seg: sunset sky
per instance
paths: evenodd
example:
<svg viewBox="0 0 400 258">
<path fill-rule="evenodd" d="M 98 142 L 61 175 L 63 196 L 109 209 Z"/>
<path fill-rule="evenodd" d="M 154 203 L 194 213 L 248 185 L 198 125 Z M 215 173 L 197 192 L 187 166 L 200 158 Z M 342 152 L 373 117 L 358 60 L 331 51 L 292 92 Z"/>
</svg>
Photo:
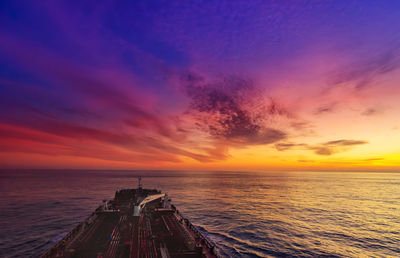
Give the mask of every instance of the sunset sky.
<svg viewBox="0 0 400 258">
<path fill-rule="evenodd" d="M 120 4 L 108 1 L 1 1 L 0 9 L 0 168 L 159 169 L 213 169 L 222 170 L 243 169 L 266 170 L 400 170 L 400 1 L 128 1 Z"/>
</svg>

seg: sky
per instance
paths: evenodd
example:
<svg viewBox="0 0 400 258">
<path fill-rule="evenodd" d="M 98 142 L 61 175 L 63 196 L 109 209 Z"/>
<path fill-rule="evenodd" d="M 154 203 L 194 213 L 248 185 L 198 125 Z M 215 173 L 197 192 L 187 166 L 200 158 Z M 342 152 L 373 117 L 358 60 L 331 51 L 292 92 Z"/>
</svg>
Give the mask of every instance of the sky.
<svg viewBox="0 0 400 258">
<path fill-rule="evenodd" d="M 291 170 L 355 170 L 400 171 L 400 1 L 235 1 L 0 1 L 0 168 L 134 169 Z"/>
</svg>

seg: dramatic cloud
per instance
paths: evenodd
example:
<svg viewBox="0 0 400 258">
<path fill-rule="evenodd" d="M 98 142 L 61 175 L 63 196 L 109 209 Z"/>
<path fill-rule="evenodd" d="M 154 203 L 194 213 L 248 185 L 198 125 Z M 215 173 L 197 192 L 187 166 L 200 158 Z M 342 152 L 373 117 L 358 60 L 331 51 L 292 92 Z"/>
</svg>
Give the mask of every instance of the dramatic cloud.
<svg viewBox="0 0 400 258">
<path fill-rule="evenodd" d="M 14 159 L 12 166 L 19 167 L 19 157 L 27 168 L 32 161 L 39 167 L 60 162 L 59 167 L 69 166 L 76 159 L 90 167 L 109 165 L 122 168 L 180 166 L 188 168 L 233 166 L 241 162 L 243 167 L 268 166 L 276 161 L 277 166 L 287 166 L 283 161 L 315 160 L 344 151 L 362 149 L 357 160 L 364 160 L 364 147 L 374 157 L 390 158 L 383 155 L 381 146 L 387 146 L 387 155 L 396 158 L 398 137 L 395 131 L 399 124 L 398 77 L 400 62 L 398 4 L 386 3 L 350 4 L 346 2 L 302 3 L 288 3 L 269 1 L 223 1 L 214 2 L 181 3 L 166 1 L 161 4 L 137 1 L 122 4 L 115 1 L 94 4 L 47 1 L 8 1 L 1 7 L 0 51 L 0 160 Z M 289 150 L 300 152 L 298 157 L 285 157 Z M 362 136 L 365 141 L 352 140 Z M 377 132 L 385 137 L 376 137 Z"/>
<path fill-rule="evenodd" d="M 230 140 L 234 144 L 251 145 L 266 144 L 273 143 L 286 138 L 286 133 L 281 130 L 268 127 L 268 120 L 274 116 L 289 116 L 289 112 L 282 108 L 274 100 L 267 100 L 263 98 L 254 86 L 251 81 L 235 77 L 226 77 L 220 81 L 212 83 L 208 83 L 200 76 L 190 73 L 182 77 L 183 90 L 186 95 L 192 99 L 187 114 L 193 117 L 199 127 L 217 139 L 221 138 L 225 140 Z"/>
</svg>

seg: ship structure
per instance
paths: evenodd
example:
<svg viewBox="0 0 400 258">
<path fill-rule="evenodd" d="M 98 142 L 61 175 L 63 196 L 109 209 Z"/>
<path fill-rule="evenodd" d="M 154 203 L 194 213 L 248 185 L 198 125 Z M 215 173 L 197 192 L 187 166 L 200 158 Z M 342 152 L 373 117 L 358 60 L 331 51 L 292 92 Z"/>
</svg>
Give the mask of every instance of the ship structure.
<svg viewBox="0 0 400 258">
<path fill-rule="evenodd" d="M 142 189 L 141 180 L 139 176 L 139 184 L 137 189 L 123 189 L 116 192 L 113 200 L 104 200 L 102 205 L 97 208 L 85 221 L 79 224 L 70 232 L 42 255 L 41 258 L 56 257 L 94 257 L 98 258 L 127 257 L 133 258 L 140 257 L 150 258 L 187 257 L 218 257 L 214 244 L 187 219 L 181 214 L 171 202 L 167 194 L 155 189 Z"/>
</svg>

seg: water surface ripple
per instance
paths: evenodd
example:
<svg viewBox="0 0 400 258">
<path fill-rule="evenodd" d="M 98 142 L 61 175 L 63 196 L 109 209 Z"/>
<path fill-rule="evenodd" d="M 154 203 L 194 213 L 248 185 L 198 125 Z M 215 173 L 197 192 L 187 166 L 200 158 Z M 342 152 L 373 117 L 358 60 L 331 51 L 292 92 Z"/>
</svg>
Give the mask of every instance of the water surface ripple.
<svg viewBox="0 0 400 258">
<path fill-rule="evenodd" d="M 0 171 L 0 257 L 37 257 L 87 216 L 101 203 L 102 199 L 111 199 L 116 189 L 137 187 L 136 175 L 142 174 L 145 187 L 161 189 L 169 194 L 177 208 L 217 244 L 220 255 L 228 257 L 358 257 L 362 256 L 377 257 L 400 257 L 400 174 L 392 173 L 279 172 L 258 173 L 224 172 L 183 172 L 165 171 L 161 172 L 93 171 Z"/>
</svg>

